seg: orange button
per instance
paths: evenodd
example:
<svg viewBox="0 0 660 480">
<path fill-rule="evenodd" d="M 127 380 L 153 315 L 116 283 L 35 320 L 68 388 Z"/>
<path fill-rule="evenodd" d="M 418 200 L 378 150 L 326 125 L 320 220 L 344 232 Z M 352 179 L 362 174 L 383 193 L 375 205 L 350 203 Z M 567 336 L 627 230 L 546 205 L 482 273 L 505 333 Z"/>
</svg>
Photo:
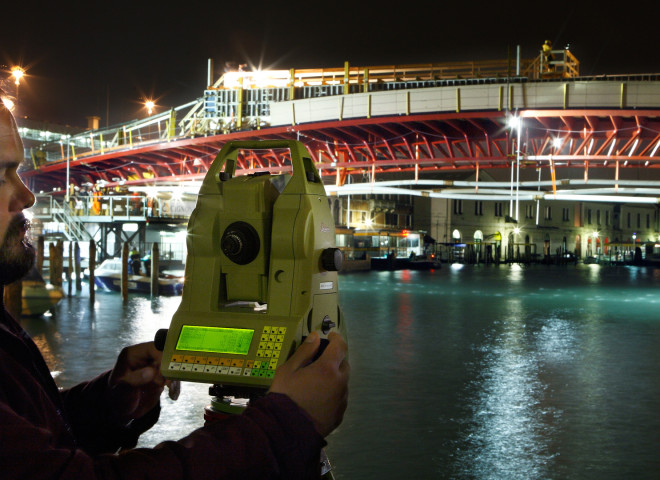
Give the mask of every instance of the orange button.
<svg viewBox="0 0 660 480">
<path fill-rule="evenodd" d="M 200 364 L 206 364 L 207 358 L 208 357 L 202 357 L 199 356 L 195 357 L 195 363 Z"/>
<path fill-rule="evenodd" d="M 219 363 L 219 358 L 217 357 L 208 357 L 206 363 L 206 364 L 211 365 L 218 365 Z"/>
<path fill-rule="evenodd" d="M 183 363 L 195 363 L 196 356 L 189 355 L 185 355 L 183 359 Z"/>
<path fill-rule="evenodd" d="M 246 368 L 253 368 L 254 362 L 256 361 L 252 360 L 247 360 L 246 363 Z"/>
<path fill-rule="evenodd" d="M 173 354 L 171 358 L 171 362 L 178 363 L 182 363 L 184 358 L 184 355 L 180 354 Z"/>
<path fill-rule="evenodd" d="M 232 367 L 243 367 L 244 361 L 243 359 L 232 359 L 231 364 Z"/>
<path fill-rule="evenodd" d="M 219 358 L 219 365 L 222 366 L 231 366 L 231 359 L 227 358 Z"/>
</svg>

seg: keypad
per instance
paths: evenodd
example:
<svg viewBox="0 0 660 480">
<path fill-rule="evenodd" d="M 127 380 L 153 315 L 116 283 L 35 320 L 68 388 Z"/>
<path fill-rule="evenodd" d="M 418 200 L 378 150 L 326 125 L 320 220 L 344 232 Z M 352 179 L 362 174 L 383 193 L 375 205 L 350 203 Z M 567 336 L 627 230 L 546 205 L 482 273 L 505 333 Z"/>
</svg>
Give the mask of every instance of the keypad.
<svg viewBox="0 0 660 480">
<path fill-rule="evenodd" d="M 264 326 L 260 336 L 255 359 L 216 356 L 206 353 L 202 356 L 177 354 L 172 355 L 168 370 L 188 371 L 223 375 L 244 376 L 267 378 L 273 378 L 280 358 L 287 327 L 275 326 Z"/>
</svg>

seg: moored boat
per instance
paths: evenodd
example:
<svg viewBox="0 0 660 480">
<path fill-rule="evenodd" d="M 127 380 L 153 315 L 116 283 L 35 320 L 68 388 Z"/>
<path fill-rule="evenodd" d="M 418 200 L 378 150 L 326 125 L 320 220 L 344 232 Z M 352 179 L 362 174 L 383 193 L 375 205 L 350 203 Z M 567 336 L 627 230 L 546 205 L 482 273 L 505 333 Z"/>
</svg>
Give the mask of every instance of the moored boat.
<svg viewBox="0 0 660 480">
<path fill-rule="evenodd" d="M 65 295 L 61 287 L 45 283 L 44 279 L 34 266 L 22 280 L 22 315 L 27 316 L 34 316 L 41 315 L 56 305 Z"/>
<path fill-rule="evenodd" d="M 94 276 L 94 282 L 98 287 L 113 291 L 121 291 L 122 272 L 121 271 L 121 258 L 113 258 L 103 261 L 95 271 Z M 179 276 L 161 274 L 158 279 L 159 285 L 159 293 L 162 295 L 181 295 L 183 286 L 183 277 Z M 129 274 L 128 277 L 128 292 L 151 293 L 151 280 L 150 276 Z"/>
</svg>

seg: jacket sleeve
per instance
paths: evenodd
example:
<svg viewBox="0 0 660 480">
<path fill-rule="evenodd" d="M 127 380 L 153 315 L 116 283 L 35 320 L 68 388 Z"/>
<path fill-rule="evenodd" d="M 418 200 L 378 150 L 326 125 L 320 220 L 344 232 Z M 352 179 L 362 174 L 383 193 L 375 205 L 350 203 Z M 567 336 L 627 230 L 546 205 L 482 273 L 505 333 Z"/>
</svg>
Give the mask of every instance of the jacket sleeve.
<svg viewBox="0 0 660 480">
<path fill-rule="evenodd" d="M 68 418 L 79 446 L 88 453 L 92 455 L 102 453 L 113 453 L 122 448 L 133 448 L 137 443 L 140 434 L 152 427 L 158 419 L 160 411 L 160 405 L 158 405 L 144 416 L 127 424 L 120 422 L 114 415 L 112 410 L 107 403 L 107 391 L 110 372 L 106 372 L 92 380 L 61 391 L 61 396 L 66 414 Z"/>
<path fill-rule="evenodd" d="M 76 478 L 113 480 L 148 479 L 168 480 L 205 479 L 308 479 L 320 477 L 320 450 L 325 443 L 305 413 L 285 395 L 271 394 L 251 405 L 243 414 L 200 428 L 179 441 L 164 442 L 152 449 L 127 450 L 117 455 L 106 454 L 91 456 L 81 450 L 52 448 L 50 432 L 35 427 L 0 404 L 0 470 L 0 478 L 18 478 L 67 480 Z"/>
</svg>

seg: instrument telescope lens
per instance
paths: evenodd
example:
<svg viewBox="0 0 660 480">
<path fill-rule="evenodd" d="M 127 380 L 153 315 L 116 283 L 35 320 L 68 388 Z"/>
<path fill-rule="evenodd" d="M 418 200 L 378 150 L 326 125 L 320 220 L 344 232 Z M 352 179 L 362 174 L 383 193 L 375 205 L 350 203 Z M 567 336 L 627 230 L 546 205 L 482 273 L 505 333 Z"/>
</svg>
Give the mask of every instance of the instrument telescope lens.
<svg viewBox="0 0 660 480">
<path fill-rule="evenodd" d="M 226 228 L 221 239 L 221 248 L 223 253 L 233 262 L 240 265 L 244 265 L 253 261 L 258 255 L 260 248 L 260 243 L 259 236 L 255 229 L 249 224 L 245 222 L 234 222 Z"/>
</svg>

